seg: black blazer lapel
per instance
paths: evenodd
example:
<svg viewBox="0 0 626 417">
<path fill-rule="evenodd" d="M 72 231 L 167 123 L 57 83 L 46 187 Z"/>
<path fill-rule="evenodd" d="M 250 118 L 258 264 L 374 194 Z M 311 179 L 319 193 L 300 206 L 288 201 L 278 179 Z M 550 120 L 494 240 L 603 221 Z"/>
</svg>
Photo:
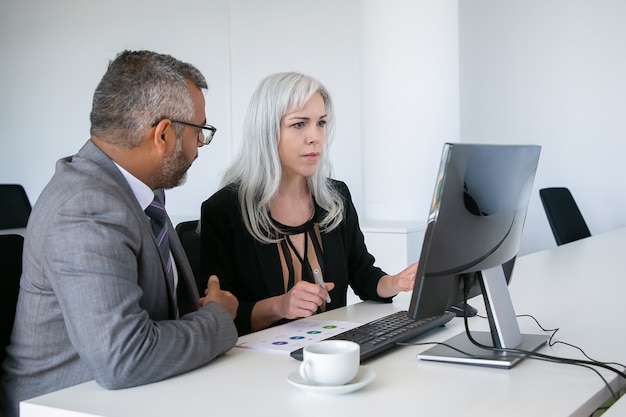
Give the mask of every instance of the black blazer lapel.
<svg viewBox="0 0 626 417">
<path fill-rule="evenodd" d="M 271 296 L 283 294 L 285 293 L 282 276 L 282 272 L 280 262 L 274 262 L 279 256 L 277 246 L 276 244 L 264 244 L 255 240 L 254 242 L 255 254 L 258 260 L 258 264 L 260 267 L 260 275 L 268 292 Z M 276 279 L 276 277 L 281 277 L 281 279 Z"/>
</svg>

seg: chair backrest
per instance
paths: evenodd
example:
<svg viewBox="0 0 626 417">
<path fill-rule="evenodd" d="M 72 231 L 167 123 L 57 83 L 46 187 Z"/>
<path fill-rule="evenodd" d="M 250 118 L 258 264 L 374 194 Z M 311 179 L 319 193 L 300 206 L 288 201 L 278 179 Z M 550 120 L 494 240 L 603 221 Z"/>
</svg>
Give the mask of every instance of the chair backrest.
<svg viewBox="0 0 626 417">
<path fill-rule="evenodd" d="M 15 316 L 15 312 L 19 289 L 19 283 L 22 271 L 22 256 L 24 239 L 21 235 L 13 234 L 8 234 L 4 235 L 0 235 L 0 272 L 0 341 L 1 345 L 0 354 L 0 364 L 3 361 L 6 355 L 5 349 L 9 342 Z"/>
<path fill-rule="evenodd" d="M 0 229 L 25 228 L 32 209 L 31 204 L 23 187 L 18 184 L 0 184 Z"/>
<path fill-rule="evenodd" d="M 539 190 L 541 200 L 545 211 L 557 245 L 564 244 L 591 236 L 590 231 L 569 189 L 564 187 L 552 187 Z"/>
<path fill-rule="evenodd" d="M 175 228 L 188 259 L 192 269 L 200 295 L 203 296 L 207 285 L 208 278 L 203 272 L 202 264 L 201 239 L 200 235 L 197 231 L 199 220 L 193 220 L 191 221 L 185 221 L 177 224 Z"/>
</svg>

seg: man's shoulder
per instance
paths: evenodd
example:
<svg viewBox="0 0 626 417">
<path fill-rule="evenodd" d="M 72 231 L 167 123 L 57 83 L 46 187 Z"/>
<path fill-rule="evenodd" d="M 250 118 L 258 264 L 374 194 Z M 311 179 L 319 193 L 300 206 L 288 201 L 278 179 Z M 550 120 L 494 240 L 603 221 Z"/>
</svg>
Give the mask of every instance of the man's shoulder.
<svg viewBox="0 0 626 417">
<path fill-rule="evenodd" d="M 104 167 L 98 162 L 82 157 L 80 152 L 74 156 L 63 158 L 57 162 L 55 173 L 37 199 L 30 217 L 33 223 L 38 223 L 38 228 L 44 227 L 52 221 L 68 214 L 93 218 L 100 216 L 108 217 L 117 215 L 122 216 L 128 207 L 132 207 L 134 197 L 132 191 L 122 175 L 112 162 L 110 167 Z"/>
</svg>

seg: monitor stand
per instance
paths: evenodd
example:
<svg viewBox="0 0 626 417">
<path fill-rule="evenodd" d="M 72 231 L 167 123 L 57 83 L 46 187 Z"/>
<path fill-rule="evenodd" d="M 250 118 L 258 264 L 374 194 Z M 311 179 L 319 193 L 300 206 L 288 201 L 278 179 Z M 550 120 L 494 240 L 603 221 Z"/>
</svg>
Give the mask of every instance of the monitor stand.
<svg viewBox="0 0 626 417">
<path fill-rule="evenodd" d="M 523 355 L 511 353 L 503 353 L 481 348 L 474 345 L 468 338 L 465 331 L 443 342 L 466 353 L 461 353 L 443 345 L 438 345 L 418 355 L 419 359 L 431 361 L 450 362 L 464 364 L 483 366 L 502 368 L 511 368 L 525 357 Z M 526 351 L 534 351 L 546 343 L 547 337 L 543 335 L 524 334 L 522 343 L 515 348 Z M 491 336 L 490 332 L 471 331 L 471 336 L 480 343 L 487 346 L 492 345 Z"/>
<path fill-rule="evenodd" d="M 480 284 L 490 326 L 490 332 L 481 332 L 471 331 L 472 338 L 483 345 L 499 348 L 519 349 L 525 351 L 534 351 L 546 343 L 548 335 L 521 334 L 518 325 L 502 267 L 499 266 L 481 271 Z M 421 360 L 438 361 L 504 368 L 511 368 L 526 356 L 522 354 L 488 349 L 477 346 L 470 341 L 464 331 L 439 345 L 433 347 L 418 355 Z M 450 348 L 444 345 L 452 346 L 456 349 Z"/>
</svg>

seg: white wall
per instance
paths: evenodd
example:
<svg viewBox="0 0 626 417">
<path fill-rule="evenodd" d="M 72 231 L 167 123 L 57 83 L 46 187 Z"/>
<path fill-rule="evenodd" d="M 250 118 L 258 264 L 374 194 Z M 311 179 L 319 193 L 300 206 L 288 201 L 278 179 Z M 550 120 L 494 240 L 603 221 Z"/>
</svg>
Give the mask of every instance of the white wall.
<svg viewBox="0 0 626 417">
<path fill-rule="evenodd" d="M 405 0 L 369 0 L 361 2 L 361 95 L 363 154 L 363 179 L 365 202 L 361 215 L 370 220 L 397 222 L 426 222 L 443 141 L 459 142 L 459 115 L 458 18 L 456 0 L 423 1 Z"/>
<path fill-rule="evenodd" d="M 210 85 L 207 100 L 207 119 L 219 129 L 212 146 L 200 150 L 200 156 L 191 168 L 188 184 L 168 197 L 168 206 L 175 218 L 198 216 L 200 202 L 213 191 L 218 170 L 230 160 L 230 95 L 229 2 L 225 0 L 200 1 L 184 0 L 174 3 L 165 0 L 137 1 L 114 0 L 103 2 L 75 0 L 62 0 L 51 2 L 44 0 L 1 0 L 0 5 L 0 54 L 2 61 L 0 84 L 0 117 L 4 132 L 0 141 L 0 181 L 22 183 L 33 203 L 54 172 L 54 164 L 58 158 L 75 153 L 89 136 L 89 116 L 93 91 L 103 74 L 110 59 L 123 49 L 154 49 L 193 63 L 205 74 Z"/>
<path fill-rule="evenodd" d="M 565 186 L 571 189 L 593 235 L 626 225 L 626 166 L 623 155 L 626 151 L 626 27 L 626 3 L 622 0 L 518 0 L 512 1 L 490 0 L 459 1 L 460 30 L 461 137 L 463 141 L 479 141 L 505 143 L 533 143 L 542 145 L 543 149 L 525 229 L 525 251 L 533 251 L 555 245 L 538 196 L 538 189 L 551 186 Z"/>
<path fill-rule="evenodd" d="M 0 182 L 22 182 L 33 202 L 52 175 L 56 159 L 76 152 L 88 137 L 91 96 L 110 59 L 123 48 L 152 49 L 171 54 L 198 66 L 208 78 L 207 119 L 219 129 L 214 143 L 202 149 L 185 185 L 168 193 L 168 210 L 175 221 L 198 217 L 199 204 L 216 189 L 220 175 L 238 148 L 242 117 L 250 94 L 260 78 L 274 71 L 299 70 L 317 77 L 332 91 L 337 107 L 339 130 L 331 151 L 337 177 L 348 182 L 362 220 L 396 220 L 413 223 L 425 221 L 442 141 L 532 142 L 545 146 L 536 186 L 567 185 L 573 190 L 594 234 L 625 225 L 626 194 L 620 184 L 623 177 L 625 70 L 623 19 L 626 5 L 622 0 L 490 0 L 341 0 L 179 0 L 111 0 L 104 2 L 76 0 L 1 0 L 0 5 L 0 120 L 4 129 L 0 142 Z M 531 204 L 523 252 L 555 245 L 536 195 Z"/>
<path fill-rule="evenodd" d="M 196 65 L 208 78 L 207 120 L 219 129 L 211 146 L 200 149 L 200 156 L 190 170 L 187 184 L 168 192 L 167 209 L 175 222 L 198 217 L 200 204 L 216 190 L 222 173 L 238 148 L 243 114 L 253 90 L 261 78 L 273 72 L 295 70 L 307 73 L 320 79 L 332 92 L 338 116 L 337 137 L 331 151 L 336 176 L 349 184 L 359 206 L 362 198 L 359 75 L 359 4 L 357 0 L 319 0 L 314 3 L 298 0 L 265 0 L 261 2 L 241 0 L 182 0 L 174 3 L 164 0 L 114 0 L 103 2 L 75 0 L 3 0 L 0 4 L 0 55 L 3 63 L 0 81 L 0 117 L 5 133 L 0 140 L 0 182 L 17 182 L 23 185 L 34 202 L 54 171 L 54 163 L 58 158 L 75 153 L 89 136 L 89 115 L 92 94 L 110 59 L 123 49 L 151 49 L 170 54 Z"/>
</svg>

